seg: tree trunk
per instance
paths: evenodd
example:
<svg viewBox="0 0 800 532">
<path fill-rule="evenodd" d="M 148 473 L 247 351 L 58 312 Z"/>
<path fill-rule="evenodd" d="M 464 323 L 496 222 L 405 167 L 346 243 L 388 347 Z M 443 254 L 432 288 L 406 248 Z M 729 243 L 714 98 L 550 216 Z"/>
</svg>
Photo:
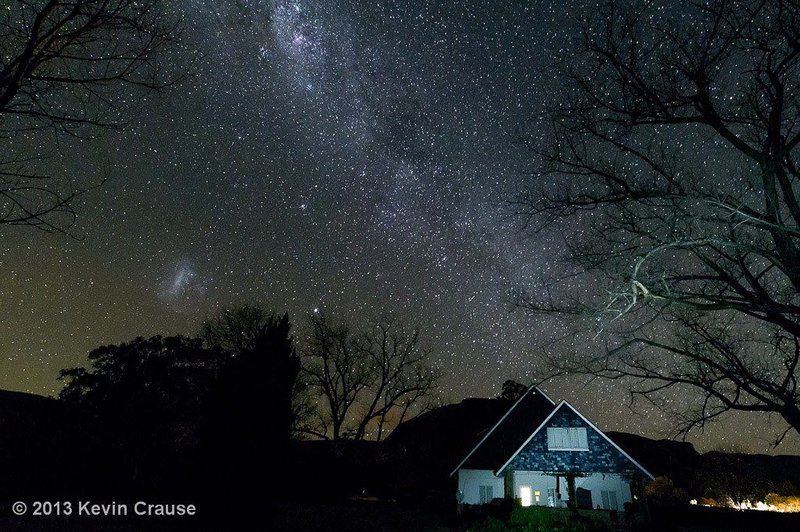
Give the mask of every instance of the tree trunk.
<svg viewBox="0 0 800 532">
<path fill-rule="evenodd" d="M 782 416 L 789 425 L 800 435 L 800 408 L 795 404 L 791 404 L 784 407 L 781 413 Z"/>
<path fill-rule="evenodd" d="M 567 484 L 568 498 L 567 505 L 570 510 L 576 511 L 577 509 L 575 478 L 575 474 L 568 474 L 565 476 Z"/>
</svg>

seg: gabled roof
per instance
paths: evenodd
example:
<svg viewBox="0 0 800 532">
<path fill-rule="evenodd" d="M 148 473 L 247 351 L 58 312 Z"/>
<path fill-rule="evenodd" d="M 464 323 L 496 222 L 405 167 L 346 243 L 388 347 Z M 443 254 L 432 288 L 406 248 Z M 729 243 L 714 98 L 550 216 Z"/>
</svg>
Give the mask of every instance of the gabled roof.
<svg viewBox="0 0 800 532">
<path fill-rule="evenodd" d="M 472 469 L 491 470 L 496 475 L 500 474 L 561 408 L 568 408 L 647 476 L 653 480 L 654 476 L 570 404 L 564 400 L 557 405 L 543 392 L 535 386 L 531 386 L 520 398 L 483 437 L 451 473 L 451 477 L 460 469 Z"/>
<path fill-rule="evenodd" d="M 454 475 L 459 469 L 485 469 L 496 470 L 518 447 L 531 433 L 551 412 L 555 404 L 548 396 L 537 387 L 532 385 L 527 390 L 483 437 L 478 443 L 454 469 L 450 476 Z"/>
<path fill-rule="evenodd" d="M 651 479 L 655 477 L 635 460 L 597 427 L 570 404 L 563 400 L 559 405 L 555 407 L 552 411 L 517 449 L 510 456 L 501 466 L 494 470 L 495 474 L 500 474 L 525 447 L 558 411 L 565 407 L 570 409 L 598 434 L 607 441 L 647 476 Z"/>
</svg>

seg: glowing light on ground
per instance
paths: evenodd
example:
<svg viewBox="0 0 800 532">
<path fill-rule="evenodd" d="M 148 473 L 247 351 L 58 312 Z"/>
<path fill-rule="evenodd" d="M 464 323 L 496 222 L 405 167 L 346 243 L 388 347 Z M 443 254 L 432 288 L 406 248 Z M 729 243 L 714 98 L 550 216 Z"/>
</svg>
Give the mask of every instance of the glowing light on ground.
<svg viewBox="0 0 800 532">
<path fill-rule="evenodd" d="M 752 501 L 748 500 L 740 501 L 735 501 L 729 498 L 720 503 L 714 500 L 708 499 L 693 499 L 689 501 L 691 505 L 697 505 L 707 507 L 717 507 L 730 508 L 738 510 L 745 510 L 764 511 L 788 513 L 800 512 L 800 497 L 796 496 L 784 496 L 771 493 L 767 495 L 764 501 Z"/>
</svg>

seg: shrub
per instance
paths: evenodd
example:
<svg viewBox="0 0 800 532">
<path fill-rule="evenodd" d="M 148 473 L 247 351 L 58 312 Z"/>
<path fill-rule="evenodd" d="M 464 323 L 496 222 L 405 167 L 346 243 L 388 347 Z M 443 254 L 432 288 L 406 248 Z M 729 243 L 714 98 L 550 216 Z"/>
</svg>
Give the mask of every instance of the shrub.
<svg viewBox="0 0 800 532">
<path fill-rule="evenodd" d="M 717 507 L 720 506 L 718 502 L 714 499 L 713 498 L 709 498 L 701 497 L 699 501 L 699 504 L 703 506 L 713 507 Z"/>
<path fill-rule="evenodd" d="M 672 480 L 665 476 L 659 476 L 645 486 L 644 491 L 645 495 L 651 503 L 657 506 L 669 507 L 684 506 L 688 504 L 689 496 L 683 489 L 675 486 Z"/>
<path fill-rule="evenodd" d="M 764 501 L 769 505 L 773 506 L 782 511 L 793 512 L 800 512 L 800 497 L 794 496 L 785 496 L 774 493 L 768 493 Z"/>
</svg>

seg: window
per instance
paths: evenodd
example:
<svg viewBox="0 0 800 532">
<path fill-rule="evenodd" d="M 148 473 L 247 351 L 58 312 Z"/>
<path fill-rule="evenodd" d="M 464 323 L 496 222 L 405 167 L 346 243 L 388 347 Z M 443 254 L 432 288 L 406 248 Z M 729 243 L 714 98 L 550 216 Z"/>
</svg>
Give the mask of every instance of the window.
<svg viewBox="0 0 800 532">
<path fill-rule="evenodd" d="M 619 510 L 616 493 L 615 491 L 607 491 L 603 490 L 601 493 L 602 505 L 603 509 L 610 510 Z"/>
<path fill-rule="evenodd" d="M 485 504 L 490 502 L 494 499 L 493 492 L 493 486 L 489 485 L 479 485 L 479 496 L 481 504 Z"/>
<path fill-rule="evenodd" d="M 556 492 L 555 488 L 549 488 L 547 489 L 548 497 L 548 506 L 551 507 L 555 507 L 556 505 Z"/>
<path fill-rule="evenodd" d="M 532 490 L 530 486 L 520 486 L 520 499 L 522 507 L 527 507 L 532 505 Z"/>
<path fill-rule="evenodd" d="M 588 450 L 587 428 L 562 428 L 552 427 L 547 429 L 547 438 L 548 450 L 564 450 L 575 451 Z"/>
</svg>

